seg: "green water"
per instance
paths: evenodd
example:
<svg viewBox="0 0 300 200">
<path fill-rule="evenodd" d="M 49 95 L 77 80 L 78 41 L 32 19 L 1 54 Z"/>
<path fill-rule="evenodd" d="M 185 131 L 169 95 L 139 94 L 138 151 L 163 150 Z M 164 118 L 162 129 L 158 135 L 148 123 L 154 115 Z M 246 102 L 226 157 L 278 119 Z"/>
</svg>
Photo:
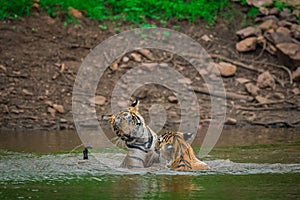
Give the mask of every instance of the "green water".
<svg viewBox="0 0 300 200">
<path fill-rule="evenodd" d="M 300 173 L 284 173 L 282 174 L 264 174 L 242 175 L 199 175 L 195 176 L 187 175 L 154 175 L 150 174 L 142 175 L 105 175 L 94 177 L 90 176 L 78 177 L 74 177 L 69 180 L 59 181 L 52 181 L 28 182 L 16 184 L 10 184 L 8 183 L 1 185 L 0 194 L 0 199 L 299 199 L 300 177 Z"/>
<path fill-rule="evenodd" d="M 240 132 L 233 137 L 226 136 L 220 141 L 226 146 L 217 146 L 203 159 L 212 169 L 208 171 L 188 172 L 174 172 L 160 166 L 155 166 L 149 169 L 133 170 L 119 168 L 120 163 L 125 156 L 124 152 L 90 152 L 89 162 L 83 163 L 78 162 L 82 157 L 81 150 L 71 151 L 80 141 L 76 140 L 70 135 L 53 134 L 53 136 L 44 134 L 31 134 L 31 140 L 27 140 L 28 134 L 0 134 L 0 183 L 0 200 L 5 199 L 119 199 L 232 199 L 300 199 L 300 151 L 299 132 L 291 133 L 283 133 L 281 138 L 265 132 L 260 138 L 255 134 L 250 138 L 247 132 L 248 142 L 241 137 Z M 237 143 L 246 145 L 233 145 L 228 138 L 239 138 Z M 195 152 L 199 152 L 199 147 L 194 147 Z M 270 139 L 277 138 L 276 142 Z M 262 143 L 262 138 L 266 138 Z M 31 150 L 32 146 L 36 148 Z"/>
</svg>

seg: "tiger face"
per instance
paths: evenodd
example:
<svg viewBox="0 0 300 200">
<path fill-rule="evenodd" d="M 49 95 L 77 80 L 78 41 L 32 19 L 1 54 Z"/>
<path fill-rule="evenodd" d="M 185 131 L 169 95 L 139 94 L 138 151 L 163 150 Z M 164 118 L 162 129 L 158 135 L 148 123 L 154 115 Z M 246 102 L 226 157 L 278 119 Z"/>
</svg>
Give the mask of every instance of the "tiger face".
<svg viewBox="0 0 300 200">
<path fill-rule="evenodd" d="M 121 167 L 133 168 L 137 168 L 150 167 L 154 163 L 159 162 L 159 155 L 154 149 L 154 144 L 157 139 L 157 135 L 145 124 L 144 119 L 139 113 L 138 110 L 139 101 L 137 100 L 131 103 L 131 105 L 127 111 L 122 111 L 110 117 L 110 121 L 112 125 L 113 129 L 115 133 L 121 140 L 125 141 L 125 145 L 128 147 L 128 152 L 126 156 L 121 165 Z"/>
<path fill-rule="evenodd" d="M 144 125 L 144 121 L 143 117 L 139 114 L 138 110 L 138 106 L 139 102 L 137 100 L 133 102 L 129 108 L 128 111 L 122 111 L 110 117 L 110 121 L 114 130 L 115 133 L 121 140 L 129 142 L 135 139 L 139 136 L 138 133 L 140 127 Z"/>
<path fill-rule="evenodd" d="M 192 148 L 186 141 L 183 134 L 178 132 L 165 132 L 163 135 L 159 136 L 155 144 L 155 150 L 159 152 L 163 157 L 163 158 L 167 160 L 167 167 L 168 167 L 172 170 L 182 171 L 201 170 L 207 170 L 211 168 L 205 163 L 197 159 Z"/>
</svg>

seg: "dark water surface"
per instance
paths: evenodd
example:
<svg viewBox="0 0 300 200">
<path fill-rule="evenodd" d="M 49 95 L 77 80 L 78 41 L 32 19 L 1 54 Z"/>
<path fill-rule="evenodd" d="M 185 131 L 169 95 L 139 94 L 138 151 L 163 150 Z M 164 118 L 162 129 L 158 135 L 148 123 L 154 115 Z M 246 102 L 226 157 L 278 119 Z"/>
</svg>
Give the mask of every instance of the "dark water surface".
<svg viewBox="0 0 300 200">
<path fill-rule="evenodd" d="M 40 132 L 32 132 L 28 133 L 20 132 L 0 132 L 0 199 L 142 199 L 300 199 L 300 134 L 299 129 L 235 129 L 233 130 L 224 130 L 217 146 L 203 160 L 209 164 L 212 169 L 208 171 L 188 172 L 177 172 L 168 170 L 161 164 L 150 168 L 134 170 L 125 169 L 118 167 L 126 154 L 125 150 L 91 150 L 88 162 L 82 162 L 82 147 L 74 151 L 70 151 L 82 143 L 74 132 L 65 131 L 48 133 Z M 197 137 L 193 144 L 197 153 L 202 139 Z"/>
</svg>

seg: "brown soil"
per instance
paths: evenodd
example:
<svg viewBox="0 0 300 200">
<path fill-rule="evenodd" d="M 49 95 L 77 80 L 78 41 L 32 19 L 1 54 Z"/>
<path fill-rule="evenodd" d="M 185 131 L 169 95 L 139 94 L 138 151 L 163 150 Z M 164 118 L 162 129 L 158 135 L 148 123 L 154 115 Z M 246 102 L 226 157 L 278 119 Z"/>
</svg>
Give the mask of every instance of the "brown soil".
<svg viewBox="0 0 300 200">
<path fill-rule="evenodd" d="M 35 15 L 18 20 L 7 20 L 0 22 L 0 125 L 0 129 L 70 129 L 74 128 L 72 113 L 72 90 L 77 71 L 82 61 L 95 46 L 117 33 L 114 25 L 109 23 L 107 31 L 98 28 L 99 22 L 88 19 L 79 19 L 80 25 L 72 24 L 65 26 L 61 18 L 51 18 L 44 13 L 36 13 Z M 285 71 L 266 63 L 279 64 L 276 58 L 265 51 L 257 61 L 254 60 L 260 54 L 261 48 L 249 53 L 240 54 L 236 51 L 235 45 L 238 40 L 235 34 L 236 31 L 243 27 L 244 19 L 243 8 L 238 6 L 237 13 L 232 14 L 233 18 L 229 19 L 220 17 L 215 26 L 209 29 L 205 28 L 206 22 L 199 21 L 194 24 L 184 21 L 171 21 L 165 27 L 173 29 L 175 25 L 179 27 L 178 31 L 186 34 L 198 42 L 211 54 L 217 54 L 253 66 L 257 69 L 267 70 L 284 84 L 280 85 L 277 81 L 274 89 L 268 88 L 260 90 L 260 95 L 269 99 L 272 103 L 260 104 L 256 101 L 247 101 L 239 99 L 227 99 L 227 117 L 232 119 L 227 121 L 227 125 L 247 126 L 252 125 L 275 126 L 300 126 L 300 101 L 299 96 L 295 95 L 292 90 L 299 87 L 299 83 L 290 84 L 288 75 Z M 139 89 L 132 97 L 141 99 L 141 112 L 148 121 L 147 109 L 154 103 L 160 103 L 168 110 L 168 121 L 165 128 L 175 128 L 180 117 L 179 104 L 168 102 L 168 97 L 172 95 L 172 91 L 160 86 L 148 85 Z M 97 106 L 98 116 L 111 113 L 109 101 L 114 84 L 125 71 L 141 63 L 132 58 L 129 54 L 127 55 L 130 60 L 126 63 L 121 61 L 116 69 L 112 67 L 107 69 L 99 84 L 97 95 L 101 95 L 106 97 L 105 105 Z M 195 87 L 202 87 L 204 82 L 199 74 L 195 75 L 194 71 L 189 70 L 188 63 L 178 56 L 169 59 L 172 54 L 156 50 L 152 52 L 155 57 L 151 61 L 142 55 L 142 62 L 165 62 L 193 81 L 191 85 Z M 255 83 L 259 73 L 254 71 L 245 69 L 238 66 L 236 74 L 231 77 L 223 79 L 227 92 L 249 96 L 243 84 L 237 82 L 235 78 L 246 78 Z M 209 95 L 197 93 L 202 108 L 201 123 L 206 124 L 210 120 Z M 128 30 L 133 27 L 127 24 L 120 26 L 120 31 Z M 204 35 L 210 36 L 212 41 L 206 42 L 200 38 Z M 62 105 L 64 109 L 59 108 L 55 110 L 53 104 Z M 159 27 L 164 26 L 158 22 L 153 22 Z"/>
</svg>

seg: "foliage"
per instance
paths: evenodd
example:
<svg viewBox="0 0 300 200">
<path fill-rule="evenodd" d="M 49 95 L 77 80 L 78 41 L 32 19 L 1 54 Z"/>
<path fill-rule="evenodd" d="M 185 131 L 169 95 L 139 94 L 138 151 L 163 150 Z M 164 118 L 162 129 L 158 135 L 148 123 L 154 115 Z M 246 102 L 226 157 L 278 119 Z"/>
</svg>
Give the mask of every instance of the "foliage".
<svg viewBox="0 0 300 200">
<path fill-rule="evenodd" d="M 0 20 L 2 20 L 6 18 L 14 18 L 14 19 L 24 15 L 29 15 L 30 11 L 30 7 L 33 3 L 31 1 L 27 0 L 1 0 L 0 3 Z"/>
<path fill-rule="evenodd" d="M 68 13 L 69 6 L 82 11 L 88 17 L 98 20 L 117 20 L 119 19 L 136 23 L 141 24 L 145 23 L 149 19 L 167 20 L 171 18 L 182 19 L 193 21 L 200 18 L 211 22 L 215 21 L 219 10 L 223 9 L 227 5 L 229 0 L 175 0 L 171 1 L 167 0 L 142 0 L 91 0 L 87 1 L 77 0 L 40 0 L 39 4 L 42 9 L 48 12 L 50 16 L 55 17 L 60 12 Z M 0 3 L 0 19 L 11 18 L 15 18 L 19 16 L 30 14 L 30 8 L 33 3 L 33 0 L 2 0 Z M 69 18 L 71 16 L 67 14 Z"/>
</svg>

